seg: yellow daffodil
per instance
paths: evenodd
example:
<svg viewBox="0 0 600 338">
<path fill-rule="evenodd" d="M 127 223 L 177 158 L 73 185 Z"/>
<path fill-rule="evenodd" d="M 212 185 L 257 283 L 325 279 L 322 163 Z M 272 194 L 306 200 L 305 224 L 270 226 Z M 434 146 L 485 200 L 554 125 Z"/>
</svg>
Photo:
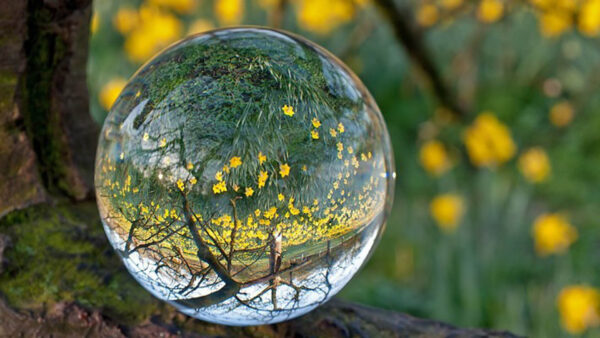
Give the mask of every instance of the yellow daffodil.
<svg viewBox="0 0 600 338">
<path fill-rule="evenodd" d="M 559 294 L 557 299 L 557 303 L 562 325 L 570 334 L 582 334 L 586 329 L 600 325 L 600 293 L 598 289 L 585 285 L 571 285 L 562 289 Z"/>
<path fill-rule="evenodd" d="M 455 231 L 461 221 L 464 210 L 464 203 L 461 196 L 454 194 L 443 194 L 435 197 L 430 204 L 430 213 L 438 226 L 443 230 L 447 232 L 451 232 Z"/>
<path fill-rule="evenodd" d="M 577 238 L 578 236 L 577 231 L 568 221 L 563 215 L 554 213 L 550 214 L 541 214 L 534 222 L 532 230 L 532 234 L 534 239 L 536 252 L 541 256 L 546 256 L 552 254 L 557 254 L 564 253 Z"/>
</svg>

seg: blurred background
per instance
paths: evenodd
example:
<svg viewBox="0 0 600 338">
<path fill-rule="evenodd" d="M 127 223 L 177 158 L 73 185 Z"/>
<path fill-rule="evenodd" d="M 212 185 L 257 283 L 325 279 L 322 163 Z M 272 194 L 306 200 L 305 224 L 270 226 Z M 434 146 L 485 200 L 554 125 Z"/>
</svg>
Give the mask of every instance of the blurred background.
<svg viewBox="0 0 600 338">
<path fill-rule="evenodd" d="M 100 124 L 127 80 L 137 68 L 163 48 L 188 35 L 220 27 L 245 24 L 277 27 L 305 36 L 336 54 L 360 77 L 376 99 L 387 122 L 395 153 L 397 173 L 397 196 L 383 239 L 369 262 L 339 295 L 349 300 L 463 326 L 496 328 L 534 337 L 600 336 L 600 129 L 600 0 L 397 0 L 104 0 L 95 2 L 88 69 L 92 117 Z"/>
</svg>

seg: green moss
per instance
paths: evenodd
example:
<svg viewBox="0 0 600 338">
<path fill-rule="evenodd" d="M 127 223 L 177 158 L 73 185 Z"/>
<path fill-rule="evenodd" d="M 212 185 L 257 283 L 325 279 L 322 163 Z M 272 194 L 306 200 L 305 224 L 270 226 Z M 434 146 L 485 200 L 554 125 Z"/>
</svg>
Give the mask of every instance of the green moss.
<svg viewBox="0 0 600 338">
<path fill-rule="evenodd" d="M 13 246 L 5 253 L 9 263 L 7 269 L 0 277 L 0 292 L 14 306 L 22 308 L 41 308 L 45 305 L 60 301 L 74 301 L 84 306 L 103 309 L 103 312 L 125 323 L 134 323 L 146 318 L 161 305 L 135 282 L 124 269 L 107 242 L 98 217 L 95 205 L 88 203 L 73 207 L 61 206 L 51 208 L 42 206 L 12 213 L 0 220 L 0 231 L 9 235 L 13 241 Z"/>
</svg>

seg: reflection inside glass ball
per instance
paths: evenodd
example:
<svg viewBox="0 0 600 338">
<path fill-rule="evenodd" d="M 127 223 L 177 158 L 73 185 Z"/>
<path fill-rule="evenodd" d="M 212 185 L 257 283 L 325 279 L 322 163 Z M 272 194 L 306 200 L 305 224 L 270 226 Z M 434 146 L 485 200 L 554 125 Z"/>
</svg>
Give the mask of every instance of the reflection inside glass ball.
<svg viewBox="0 0 600 338">
<path fill-rule="evenodd" d="M 345 285 L 368 257 L 382 231 L 393 193 L 393 168 L 389 138 L 381 115 L 371 96 L 357 78 L 331 54 L 306 40 L 277 31 L 255 28 L 231 28 L 190 37 L 165 50 L 140 69 L 123 90 L 105 121 L 98 148 L 95 179 L 99 209 L 108 238 L 130 272 L 147 290 L 191 316 L 208 321 L 232 325 L 251 325 L 277 322 L 298 316 L 325 302 Z"/>
</svg>

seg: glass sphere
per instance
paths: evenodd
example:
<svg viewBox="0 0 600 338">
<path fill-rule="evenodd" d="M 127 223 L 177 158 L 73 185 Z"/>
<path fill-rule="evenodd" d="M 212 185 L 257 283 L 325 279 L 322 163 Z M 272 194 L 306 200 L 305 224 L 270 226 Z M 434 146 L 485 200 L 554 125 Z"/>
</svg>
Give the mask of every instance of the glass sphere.
<svg viewBox="0 0 600 338">
<path fill-rule="evenodd" d="M 96 158 L 95 181 L 99 210 L 107 236 L 129 271 L 139 283 L 155 296 L 173 305 L 185 314 L 207 321 L 231 325 L 252 325 L 279 322 L 305 313 L 328 300 L 346 284 L 366 260 L 382 232 L 393 196 L 394 170 L 390 142 L 384 121 L 373 99 L 359 79 L 333 55 L 305 39 L 275 30 L 259 28 L 229 28 L 193 36 L 176 43 L 153 58 L 132 77 L 117 99 L 103 125 Z"/>
</svg>

